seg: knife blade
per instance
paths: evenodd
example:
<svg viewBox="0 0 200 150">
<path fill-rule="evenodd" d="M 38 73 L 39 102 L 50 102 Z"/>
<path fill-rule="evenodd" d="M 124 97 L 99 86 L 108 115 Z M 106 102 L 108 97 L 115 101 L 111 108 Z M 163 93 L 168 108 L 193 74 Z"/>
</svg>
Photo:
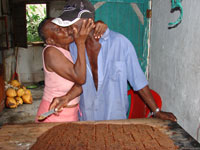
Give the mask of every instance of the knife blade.
<svg viewBox="0 0 200 150">
<path fill-rule="evenodd" d="M 56 112 L 55 109 L 53 109 L 49 111 L 42 114 L 38 117 L 38 120 L 41 121 L 45 119 L 49 116 Z"/>
</svg>

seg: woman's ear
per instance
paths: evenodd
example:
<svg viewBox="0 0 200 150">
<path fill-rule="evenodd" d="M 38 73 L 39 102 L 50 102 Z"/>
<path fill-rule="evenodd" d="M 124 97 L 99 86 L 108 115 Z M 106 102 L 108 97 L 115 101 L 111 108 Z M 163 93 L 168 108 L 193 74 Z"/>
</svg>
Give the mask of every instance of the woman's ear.
<svg viewBox="0 0 200 150">
<path fill-rule="evenodd" d="M 55 43 L 53 39 L 52 38 L 48 38 L 47 37 L 46 42 L 48 45 L 53 45 Z"/>
</svg>

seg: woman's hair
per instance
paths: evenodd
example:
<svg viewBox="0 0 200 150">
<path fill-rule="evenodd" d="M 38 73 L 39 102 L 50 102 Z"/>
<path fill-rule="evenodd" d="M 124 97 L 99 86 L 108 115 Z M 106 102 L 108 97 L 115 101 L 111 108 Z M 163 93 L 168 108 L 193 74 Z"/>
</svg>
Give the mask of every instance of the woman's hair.
<svg viewBox="0 0 200 150">
<path fill-rule="evenodd" d="M 46 42 L 46 39 L 45 34 L 43 30 L 43 28 L 48 20 L 53 19 L 51 18 L 46 18 L 44 19 L 40 22 L 40 23 L 38 27 L 38 33 L 40 38 L 45 42 Z"/>
</svg>

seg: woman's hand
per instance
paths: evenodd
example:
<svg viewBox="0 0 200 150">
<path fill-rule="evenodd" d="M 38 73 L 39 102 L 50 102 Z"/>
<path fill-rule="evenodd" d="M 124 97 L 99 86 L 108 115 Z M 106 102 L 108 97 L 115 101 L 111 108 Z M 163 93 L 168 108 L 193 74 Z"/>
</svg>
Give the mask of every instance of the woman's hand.
<svg viewBox="0 0 200 150">
<path fill-rule="evenodd" d="M 165 120 L 170 120 L 176 122 L 177 120 L 177 118 L 175 117 L 173 113 L 169 112 L 166 112 L 160 111 L 156 113 L 155 117 L 158 118 Z"/>
<path fill-rule="evenodd" d="M 61 112 L 62 111 L 64 107 L 66 107 L 68 103 L 68 99 L 65 98 L 65 96 L 60 96 L 62 97 L 58 97 L 54 98 L 49 107 L 49 110 L 55 109 L 57 113 L 58 112 Z"/>
<path fill-rule="evenodd" d="M 94 35 L 95 39 L 100 39 L 107 29 L 108 27 L 105 23 L 101 21 L 97 21 L 96 23 L 95 21 L 95 26 Z"/>
<path fill-rule="evenodd" d="M 75 42 L 77 45 L 80 44 L 84 44 L 91 30 L 95 27 L 94 23 L 92 19 L 87 19 L 89 20 L 83 20 L 81 28 L 79 32 L 78 33 L 78 29 L 75 27 L 73 27 L 74 35 Z"/>
</svg>

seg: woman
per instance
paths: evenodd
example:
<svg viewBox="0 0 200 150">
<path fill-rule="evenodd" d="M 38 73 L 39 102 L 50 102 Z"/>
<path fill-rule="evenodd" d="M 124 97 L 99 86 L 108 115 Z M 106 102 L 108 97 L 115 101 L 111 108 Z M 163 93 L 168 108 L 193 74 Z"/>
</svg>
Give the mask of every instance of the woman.
<svg viewBox="0 0 200 150">
<path fill-rule="evenodd" d="M 39 30 L 39 34 L 44 41 L 47 45 L 43 51 L 43 65 L 45 76 L 45 85 L 43 97 L 40 105 L 38 110 L 37 117 L 44 113 L 48 111 L 50 105 L 53 100 L 62 99 L 65 107 L 66 108 L 60 107 L 58 111 L 60 111 L 59 114 L 53 114 L 42 122 L 59 122 L 74 121 L 78 121 L 78 115 L 79 105 L 78 107 L 79 100 L 79 96 L 82 92 L 81 86 L 85 81 L 86 66 L 85 57 L 85 41 L 87 37 L 90 32 L 95 26 L 92 19 L 83 20 L 84 21 L 79 32 L 76 26 L 72 25 L 68 27 L 62 27 L 58 26 L 52 22 L 52 19 L 47 19 L 40 23 Z M 78 57 L 75 63 L 73 63 L 69 50 L 69 44 L 74 41 L 76 43 L 78 50 Z M 99 34 L 101 35 L 106 29 L 107 27 L 103 22 L 98 22 L 95 34 L 98 33 L 97 37 L 100 37 Z"/>
</svg>

